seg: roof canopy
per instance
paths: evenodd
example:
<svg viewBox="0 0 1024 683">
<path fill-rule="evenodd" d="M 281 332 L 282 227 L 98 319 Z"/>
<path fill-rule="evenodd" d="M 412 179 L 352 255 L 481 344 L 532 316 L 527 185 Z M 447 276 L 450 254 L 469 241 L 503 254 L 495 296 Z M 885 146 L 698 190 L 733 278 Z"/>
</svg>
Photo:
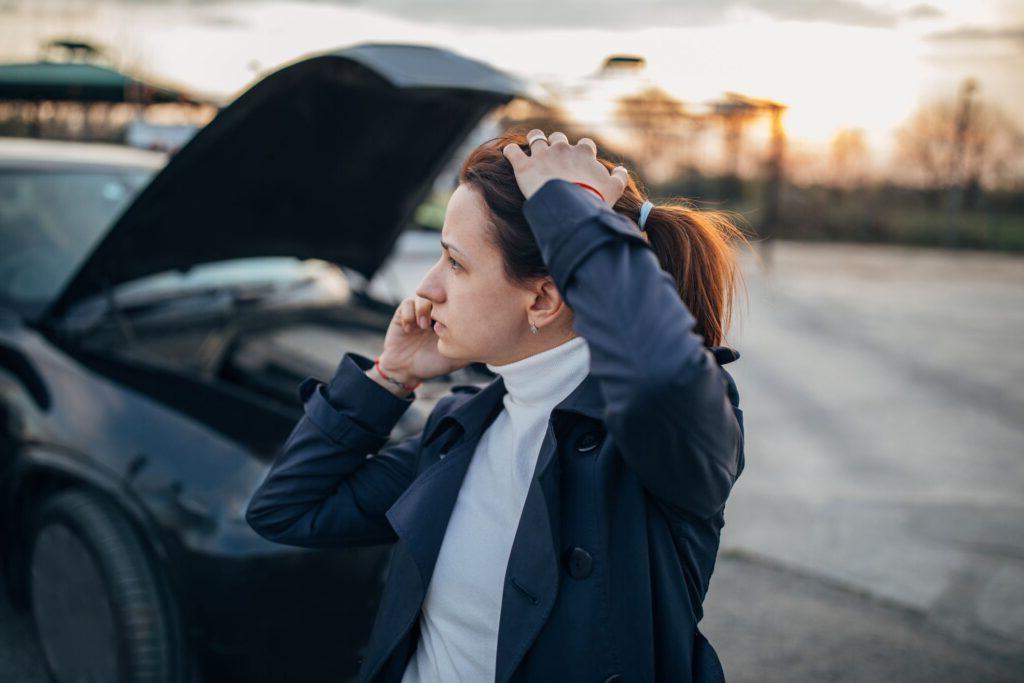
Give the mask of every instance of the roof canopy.
<svg viewBox="0 0 1024 683">
<path fill-rule="evenodd" d="M 0 65 L 0 100 L 103 102 L 113 103 L 136 102 L 148 104 L 161 103 L 201 103 L 192 97 L 182 92 L 144 82 L 109 67 L 85 63 L 71 63 L 43 61 Z"/>
</svg>

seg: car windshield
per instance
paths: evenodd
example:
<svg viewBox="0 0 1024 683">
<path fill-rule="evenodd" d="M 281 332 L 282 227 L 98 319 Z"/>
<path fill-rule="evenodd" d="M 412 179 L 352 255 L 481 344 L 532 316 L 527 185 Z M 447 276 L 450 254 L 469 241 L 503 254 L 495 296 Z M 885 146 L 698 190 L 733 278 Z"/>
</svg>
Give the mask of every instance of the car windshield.
<svg viewBox="0 0 1024 683">
<path fill-rule="evenodd" d="M 155 171 L 143 168 L 96 167 L 84 169 L 38 170 L 32 169 L 0 169 L 0 303 L 24 312 L 37 312 L 59 294 L 119 214 L 151 177 Z"/>
</svg>

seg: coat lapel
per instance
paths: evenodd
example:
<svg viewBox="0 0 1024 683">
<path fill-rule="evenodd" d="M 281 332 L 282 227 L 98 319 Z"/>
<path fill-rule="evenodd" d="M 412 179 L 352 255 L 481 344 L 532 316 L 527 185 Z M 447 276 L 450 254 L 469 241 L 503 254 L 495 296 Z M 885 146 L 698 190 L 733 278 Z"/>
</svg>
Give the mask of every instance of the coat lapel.
<svg viewBox="0 0 1024 683">
<path fill-rule="evenodd" d="M 557 449 L 554 430 L 550 423 L 539 455 L 550 463 L 541 475 L 532 479 L 507 565 L 499 625 L 495 682 L 502 683 L 508 681 L 551 613 L 558 591 L 559 570 L 556 549 L 560 541 L 560 517 L 557 494 L 560 472 L 557 459 L 553 455 Z"/>
<path fill-rule="evenodd" d="M 424 442 L 432 442 L 444 426 L 454 422 L 461 426 L 462 435 L 450 449 L 437 455 L 438 460 L 422 471 L 385 514 L 419 571 L 424 594 L 431 577 L 450 517 L 474 450 L 487 426 L 502 408 L 502 397 L 506 391 L 503 380 L 499 377 L 477 393 L 470 396 L 442 419 Z"/>
<path fill-rule="evenodd" d="M 500 411 L 505 390 L 503 382 L 499 377 L 477 393 L 470 395 L 440 420 L 430 434 L 424 435 L 424 451 L 420 456 L 432 460 L 384 514 L 399 537 L 391 560 L 387 586 L 381 601 L 367 653 L 365 680 L 373 680 L 415 621 L 422 605 L 452 511 L 473 452 L 487 425 Z M 459 429 L 448 438 L 433 442 L 446 428 Z"/>
<path fill-rule="evenodd" d="M 561 543 L 560 534 L 561 519 L 559 489 L 561 472 L 558 459 L 559 439 L 571 424 L 570 412 L 596 419 L 601 417 L 604 404 L 596 378 L 589 373 L 576 389 L 553 409 L 541 447 L 533 479 L 529 489 L 509 559 L 503 596 L 497 648 L 496 682 L 505 683 L 510 679 L 550 615 L 557 597 L 559 580 L 558 549 Z"/>
</svg>

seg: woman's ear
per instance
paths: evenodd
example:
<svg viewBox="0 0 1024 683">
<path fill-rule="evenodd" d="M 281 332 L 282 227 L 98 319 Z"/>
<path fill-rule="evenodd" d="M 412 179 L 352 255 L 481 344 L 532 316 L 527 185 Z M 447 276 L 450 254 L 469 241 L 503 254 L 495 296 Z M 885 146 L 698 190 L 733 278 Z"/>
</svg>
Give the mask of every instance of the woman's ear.
<svg viewBox="0 0 1024 683">
<path fill-rule="evenodd" d="M 534 289 L 534 298 L 530 310 L 532 316 L 536 321 L 554 319 L 563 313 L 568 307 L 551 276 L 545 276 L 538 281 Z"/>
</svg>

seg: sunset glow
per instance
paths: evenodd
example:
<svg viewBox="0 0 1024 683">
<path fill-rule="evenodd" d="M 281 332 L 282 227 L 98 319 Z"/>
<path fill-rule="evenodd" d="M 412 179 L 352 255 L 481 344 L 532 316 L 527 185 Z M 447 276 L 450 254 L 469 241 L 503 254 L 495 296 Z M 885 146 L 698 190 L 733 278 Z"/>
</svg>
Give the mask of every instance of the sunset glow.
<svg viewBox="0 0 1024 683">
<path fill-rule="evenodd" d="M 229 100 L 260 74 L 303 55 L 365 41 L 404 41 L 444 46 L 521 75 L 569 85 L 585 83 L 611 53 L 637 54 L 647 58 L 645 78 L 686 103 L 702 103 L 729 91 L 780 101 L 789 107 L 785 117 L 786 133 L 797 143 L 824 148 L 841 128 L 863 128 L 869 146 L 881 155 L 889 151 L 894 130 L 926 99 L 954 94 L 959 80 L 970 74 L 980 81 L 980 96 L 999 103 L 1021 120 L 1024 106 L 1024 47 L 1019 40 L 940 40 L 942 32 L 1024 18 L 1024 9 L 1009 3 L 931 3 L 929 11 L 911 3 L 897 4 L 894 24 L 878 26 L 816 20 L 782 19 L 744 4 L 734 4 L 716 21 L 694 26 L 671 24 L 645 27 L 636 15 L 620 30 L 611 16 L 604 26 L 546 28 L 517 21 L 506 27 L 496 6 L 493 20 L 467 29 L 443 18 L 427 22 L 418 17 L 402 18 L 396 2 L 352 6 L 300 2 L 214 3 L 197 6 L 172 2 L 135 4 L 104 0 L 93 2 L 32 2 L 23 0 L 8 3 L 0 39 L 6 61 L 34 58 L 39 43 L 56 35 L 76 34 L 110 46 L 128 67 Z M 593 100 L 572 102 L 571 113 L 599 127 L 608 117 L 608 104 Z M 893 6 L 867 3 L 864 11 L 877 13 Z"/>
</svg>

